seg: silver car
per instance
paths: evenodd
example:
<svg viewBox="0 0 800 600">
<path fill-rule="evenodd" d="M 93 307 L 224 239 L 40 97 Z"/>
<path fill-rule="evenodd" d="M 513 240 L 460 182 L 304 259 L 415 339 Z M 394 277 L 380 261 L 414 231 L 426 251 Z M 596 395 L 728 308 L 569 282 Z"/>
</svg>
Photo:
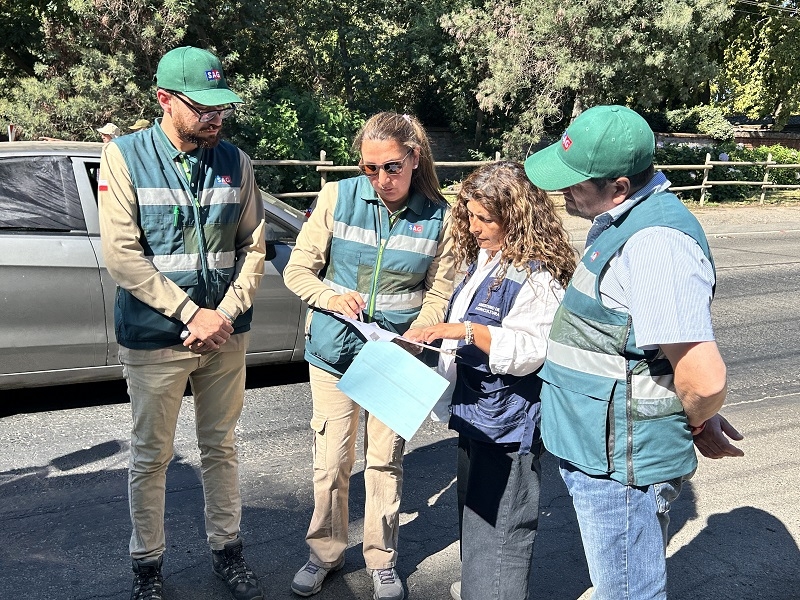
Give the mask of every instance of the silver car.
<svg viewBox="0 0 800 600">
<path fill-rule="evenodd" d="M 122 370 L 117 357 L 113 310 L 115 284 L 106 271 L 101 251 L 97 205 L 97 180 L 102 144 L 70 142 L 0 142 L 0 389 L 53 385 L 122 378 Z M 284 286 L 281 275 L 304 219 L 303 213 L 262 192 L 267 226 L 268 263 L 255 303 L 250 347 L 247 357 L 248 365 L 301 361 L 303 356 L 303 303 Z"/>
</svg>

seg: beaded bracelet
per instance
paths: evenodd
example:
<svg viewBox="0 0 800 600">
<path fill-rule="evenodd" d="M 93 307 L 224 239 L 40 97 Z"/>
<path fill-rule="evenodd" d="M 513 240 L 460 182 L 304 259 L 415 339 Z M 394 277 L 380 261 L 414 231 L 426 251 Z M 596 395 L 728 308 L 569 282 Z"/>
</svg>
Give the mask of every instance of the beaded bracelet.
<svg viewBox="0 0 800 600">
<path fill-rule="evenodd" d="M 471 321 L 464 321 L 465 331 L 465 344 L 473 344 L 474 340 L 472 325 Z"/>
</svg>

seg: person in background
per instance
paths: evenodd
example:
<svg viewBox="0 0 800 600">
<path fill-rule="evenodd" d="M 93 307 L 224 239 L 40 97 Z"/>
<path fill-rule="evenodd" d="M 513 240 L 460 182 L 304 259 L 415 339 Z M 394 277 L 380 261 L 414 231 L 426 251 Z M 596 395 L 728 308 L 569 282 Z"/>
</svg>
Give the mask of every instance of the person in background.
<svg viewBox="0 0 800 600">
<path fill-rule="evenodd" d="M 120 136 L 121 130 L 114 124 L 109 122 L 102 127 L 96 130 L 101 136 L 103 143 L 107 143 L 116 138 Z"/>
<path fill-rule="evenodd" d="M 668 192 L 669 180 L 652 166 L 656 139 L 643 117 L 624 106 L 596 106 L 582 113 L 566 130 L 560 141 L 529 157 L 524 164 L 528 177 L 542 189 L 563 191 L 567 213 L 593 220 L 583 256 L 553 322 L 542 377 L 542 435 L 547 450 L 560 459 L 560 472 L 573 499 L 594 591 L 593 600 L 666 599 L 666 550 L 669 506 L 698 465 L 694 448 L 709 458 L 744 455 L 728 441 L 743 438 L 718 412 L 727 394 L 726 367 L 715 341 L 710 314 L 715 285 L 715 271 L 711 253 L 701 225 L 676 196 Z"/>
<path fill-rule="evenodd" d="M 301 231 L 283 275 L 287 286 L 309 305 L 305 351 L 310 370 L 313 410 L 311 427 L 314 432 L 313 465 L 314 510 L 306 537 L 310 552 L 309 559 L 293 578 L 291 590 L 302 597 L 318 593 L 329 572 L 342 568 L 348 541 L 348 506 L 349 482 L 355 457 L 356 432 L 361 408 L 335 386 L 364 343 L 354 329 L 319 308 L 372 322 L 402 335 L 409 327 L 421 327 L 440 322 L 452 290 L 453 264 L 448 205 L 441 194 L 426 132 L 415 118 L 385 111 L 370 117 L 356 137 L 353 148 L 360 153 L 360 176 L 326 184 L 320 192 L 316 206 Z M 402 488 L 404 440 L 368 413 L 364 438 L 366 458 L 363 551 L 366 566 L 372 577 L 376 600 L 402 600 L 406 594 L 396 570 L 399 524 L 398 515 Z"/>
<path fill-rule="evenodd" d="M 127 128 L 133 132 L 134 132 L 149 128 L 151 126 L 151 122 L 146 119 L 138 119 L 135 123 Z"/>
<path fill-rule="evenodd" d="M 463 183 L 453 208 L 453 230 L 456 265 L 467 265 L 465 279 L 455 290 L 444 323 L 407 331 L 404 337 L 427 343 L 442 340 L 442 349 L 457 349 L 456 358 L 441 353 L 439 371 L 453 382 L 449 426 L 458 432 L 457 488 L 463 577 L 450 588 L 455 600 L 527 600 L 533 548 L 538 522 L 540 478 L 539 392 L 542 384 L 536 374 L 544 361 L 551 322 L 575 267 L 575 254 L 549 196 L 529 182 L 521 164 L 503 161 L 479 167 Z"/>
<path fill-rule="evenodd" d="M 134 574 L 131 600 L 161 600 L 163 554 L 166 547 L 164 524 L 166 472 L 171 460 L 178 416 L 187 382 L 192 389 L 205 504 L 205 525 L 213 572 L 225 582 L 236 600 L 264 600 L 259 581 L 242 556 L 241 508 L 235 428 L 242 412 L 245 384 L 245 356 L 252 314 L 252 303 L 263 274 L 265 256 L 264 213 L 249 156 L 221 139 L 223 120 L 232 115 L 240 98 L 228 88 L 219 59 L 200 48 L 182 47 L 167 52 L 159 62 L 156 75 L 157 97 L 164 114 L 153 127 L 112 140 L 102 151 L 99 182 L 99 211 L 103 253 L 109 273 L 116 282 L 115 331 L 133 416 L 129 476 L 129 501 L 133 530 L 129 546 Z"/>
</svg>

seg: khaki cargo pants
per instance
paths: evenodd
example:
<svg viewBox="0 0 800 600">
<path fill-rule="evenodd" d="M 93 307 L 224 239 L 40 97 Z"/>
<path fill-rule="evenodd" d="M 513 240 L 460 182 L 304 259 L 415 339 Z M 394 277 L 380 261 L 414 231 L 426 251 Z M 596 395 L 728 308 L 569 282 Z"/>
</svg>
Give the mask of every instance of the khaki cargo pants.
<svg viewBox="0 0 800 600">
<path fill-rule="evenodd" d="M 310 365 L 310 377 L 313 405 L 311 426 L 314 431 L 313 464 L 314 510 L 306 538 L 310 551 L 310 558 L 320 566 L 331 567 L 340 562 L 348 545 L 348 508 L 349 482 L 355 458 L 356 434 L 361 407 L 335 387 L 340 377 Z M 396 565 L 399 527 L 399 507 L 403 481 L 402 459 L 405 441 L 367 412 L 364 439 L 366 466 L 364 474 L 366 497 L 364 515 L 363 554 L 367 568 L 372 570 L 392 567 Z"/>
</svg>

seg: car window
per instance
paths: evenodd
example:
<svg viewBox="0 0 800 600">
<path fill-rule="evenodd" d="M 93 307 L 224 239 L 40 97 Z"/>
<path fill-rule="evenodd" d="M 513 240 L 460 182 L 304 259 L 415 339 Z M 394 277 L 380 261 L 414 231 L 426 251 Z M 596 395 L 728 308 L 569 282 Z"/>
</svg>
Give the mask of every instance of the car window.
<svg viewBox="0 0 800 600">
<path fill-rule="evenodd" d="M 85 230 L 85 224 L 71 162 L 68 157 L 52 156 L 25 156 L 0 159 L 0 181 L 4 182 L 0 188 L 0 229 L 13 229 L 55 231 Z"/>
<path fill-rule="evenodd" d="M 292 245 L 296 242 L 297 232 L 292 228 L 278 219 L 273 215 L 265 210 L 266 232 L 266 239 L 267 243 L 283 243 Z"/>
</svg>

